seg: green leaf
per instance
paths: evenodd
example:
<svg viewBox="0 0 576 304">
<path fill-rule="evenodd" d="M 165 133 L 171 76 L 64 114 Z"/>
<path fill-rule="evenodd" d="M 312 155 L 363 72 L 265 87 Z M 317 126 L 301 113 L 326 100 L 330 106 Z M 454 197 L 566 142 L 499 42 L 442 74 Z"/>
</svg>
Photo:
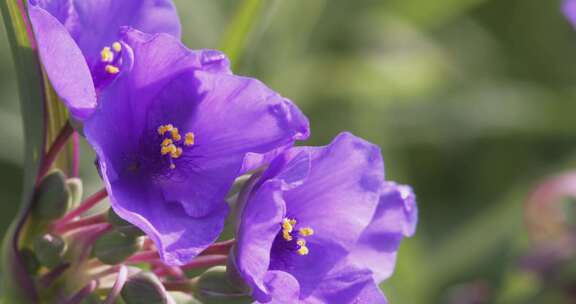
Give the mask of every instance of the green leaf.
<svg viewBox="0 0 576 304">
<path fill-rule="evenodd" d="M 238 8 L 226 30 L 221 43 L 220 48 L 229 58 L 233 66 L 237 66 L 239 58 L 245 48 L 246 42 L 248 37 L 255 27 L 259 18 L 258 17 L 263 11 L 265 1 L 261 0 L 243 0 L 238 6 Z"/>
<path fill-rule="evenodd" d="M 40 161 L 44 146 L 44 139 L 43 80 L 38 59 L 31 45 L 30 33 L 27 27 L 28 20 L 24 11 L 25 4 L 23 0 L 1 0 L 0 6 L 11 46 L 13 60 L 16 66 L 22 116 L 23 120 L 25 144 L 24 177 L 22 197 L 22 202 L 19 213 L 12 223 L 5 237 L 2 247 L 2 270 L 6 275 L 3 281 L 3 303 L 37 303 L 37 296 L 31 279 L 27 274 L 18 253 L 19 245 L 19 237 L 26 223 L 26 218 L 29 213 L 31 201 Z"/>
</svg>

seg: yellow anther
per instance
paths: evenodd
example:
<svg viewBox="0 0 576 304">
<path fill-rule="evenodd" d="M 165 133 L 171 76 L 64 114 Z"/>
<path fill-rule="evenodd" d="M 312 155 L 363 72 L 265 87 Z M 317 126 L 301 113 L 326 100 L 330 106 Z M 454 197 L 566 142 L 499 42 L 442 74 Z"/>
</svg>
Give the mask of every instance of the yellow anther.
<svg viewBox="0 0 576 304">
<path fill-rule="evenodd" d="M 194 133 L 190 132 L 189 132 L 185 134 L 185 140 L 184 145 L 186 146 L 190 146 L 194 145 L 195 141 L 195 137 Z"/>
<path fill-rule="evenodd" d="M 173 144 L 173 141 L 170 139 L 167 138 L 163 140 L 161 144 L 161 146 L 170 146 L 168 145 Z"/>
<path fill-rule="evenodd" d="M 164 135 L 165 131 L 165 129 L 164 125 L 162 125 L 158 127 L 157 131 L 159 135 Z"/>
<path fill-rule="evenodd" d="M 287 241 L 292 241 L 293 239 L 292 234 L 291 236 L 290 232 L 286 231 L 283 231 L 283 238 Z"/>
<path fill-rule="evenodd" d="M 174 128 L 173 130 L 172 128 L 171 135 L 174 141 L 178 141 L 181 140 L 181 134 L 180 136 L 178 128 Z"/>
<path fill-rule="evenodd" d="M 104 62 L 112 62 L 114 59 L 114 53 L 112 53 L 109 47 L 104 47 L 101 52 L 100 54 L 101 56 L 101 61 Z"/>
<path fill-rule="evenodd" d="M 312 228 L 306 227 L 304 228 L 300 228 L 299 231 L 299 235 L 303 237 L 305 237 L 310 236 L 314 234 L 314 230 Z"/>
<path fill-rule="evenodd" d="M 172 152 L 170 156 L 173 158 L 179 158 L 182 154 L 183 150 L 180 148 L 176 148 L 176 150 Z"/>
<path fill-rule="evenodd" d="M 297 242 L 298 246 L 299 244 L 299 249 L 297 250 L 298 254 L 303 255 L 307 255 L 309 252 L 309 250 L 307 246 L 306 245 L 306 241 L 302 239 L 298 239 Z"/>
<path fill-rule="evenodd" d="M 120 52 L 122 49 L 122 45 L 118 42 L 114 42 L 112 45 L 112 49 L 116 52 Z"/>
<path fill-rule="evenodd" d="M 174 128 L 172 124 L 167 124 L 165 125 L 164 126 L 166 131 L 167 131 L 171 132 Z"/>
<path fill-rule="evenodd" d="M 105 67 L 105 71 L 110 74 L 115 74 L 119 73 L 120 69 L 118 67 L 111 65 L 106 65 Z"/>
<path fill-rule="evenodd" d="M 283 231 L 292 232 L 293 230 L 293 226 L 294 226 L 290 220 L 286 218 L 284 219 L 283 220 L 282 225 Z"/>
</svg>

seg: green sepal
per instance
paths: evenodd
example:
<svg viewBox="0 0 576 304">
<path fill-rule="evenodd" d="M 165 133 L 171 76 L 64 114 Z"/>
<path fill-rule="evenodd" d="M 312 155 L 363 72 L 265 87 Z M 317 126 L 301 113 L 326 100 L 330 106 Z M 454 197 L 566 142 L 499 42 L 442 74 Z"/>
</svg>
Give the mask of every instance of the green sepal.
<svg viewBox="0 0 576 304">
<path fill-rule="evenodd" d="M 70 207 L 70 194 L 68 186 L 66 182 L 66 178 L 63 172 L 59 170 L 54 170 L 50 172 L 42 179 L 34 196 L 32 212 L 35 218 L 46 220 L 54 220 L 63 216 Z"/>
<path fill-rule="evenodd" d="M 232 283 L 224 266 L 217 266 L 209 269 L 199 277 L 194 289 L 194 296 L 203 303 L 208 304 L 247 304 L 253 302 L 252 298 L 244 291 L 240 290 Z"/>
<path fill-rule="evenodd" d="M 92 251 L 92 255 L 100 260 L 102 263 L 112 265 L 119 264 L 138 251 L 142 248 L 142 239 L 115 229 L 106 233 L 95 242 Z"/>
<path fill-rule="evenodd" d="M 154 274 L 147 272 L 141 272 L 129 278 L 123 287 L 121 294 L 123 300 L 128 304 L 164 304 L 168 303 L 168 296 L 164 287 L 158 278 Z"/>
<path fill-rule="evenodd" d="M 34 252 L 40 264 L 46 267 L 51 269 L 61 264 L 63 260 L 63 257 L 66 251 L 66 244 L 63 239 L 58 236 L 50 234 L 45 234 L 35 238 L 33 242 L 33 246 Z"/>
</svg>

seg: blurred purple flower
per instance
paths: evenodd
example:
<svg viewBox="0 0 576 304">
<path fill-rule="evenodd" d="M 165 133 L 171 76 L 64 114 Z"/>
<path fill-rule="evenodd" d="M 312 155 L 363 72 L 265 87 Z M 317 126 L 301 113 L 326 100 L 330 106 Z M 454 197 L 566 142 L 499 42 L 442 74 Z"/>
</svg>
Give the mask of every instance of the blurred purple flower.
<svg viewBox="0 0 576 304">
<path fill-rule="evenodd" d="M 392 275 L 399 244 L 403 237 L 414 235 L 417 219 L 417 208 L 414 195 L 410 187 L 385 181 L 383 161 L 378 147 L 348 133 L 342 133 L 330 145 L 323 147 L 298 147 L 287 150 L 273 161 L 260 179 L 248 186 L 250 192 L 243 203 L 237 235 L 238 241 L 233 261 L 240 275 L 252 289 L 254 299 L 259 302 L 288 303 L 385 303 L 386 299 L 376 284 Z"/>
<path fill-rule="evenodd" d="M 150 33 L 166 33 L 180 37 L 180 26 L 178 16 L 171 0 L 30 0 L 28 9 L 35 35 L 37 46 L 43 66 L 58 95 L 66 105 L 75 119 L 84 120 L 94 111 L 100 91 L 117 77 L 119 72 L 130 62 L 130 52 L 119 41 L 119 31 L 121 26 L 129 26 Z"/>
<path fill-rule="evenodd" d="M 564 14 L 573 27 L 576 27 L 576 0 L 565 0 L 562 5 L 562 10 Z"/>
<path fill-rule="evenodd" d="M 295 105 L 254 79 L 231 75 L 228 60 L 221 52 L 210 50 L 192 51 L 182 46 L 176 38 L 166 34 L 148 35 L 128 28 L 123 34 L 123 42 L 133 50 L 133 65 L 123 73 L 103 92 L 96 111 L 85 123 L 85 135 L 98 154 L 100 169 L 114 209 L 122 217 L 143 230 L 154 240 L 163 260 L 169 264 L 177 265 L 186 263 L 214 241 L 222 230 L 228 207 L 224 199 L 234 180 L 240 173 L 245 155 L 249 153 L 264 154 L 308 136 L 308 121 Z"/>
</svg>

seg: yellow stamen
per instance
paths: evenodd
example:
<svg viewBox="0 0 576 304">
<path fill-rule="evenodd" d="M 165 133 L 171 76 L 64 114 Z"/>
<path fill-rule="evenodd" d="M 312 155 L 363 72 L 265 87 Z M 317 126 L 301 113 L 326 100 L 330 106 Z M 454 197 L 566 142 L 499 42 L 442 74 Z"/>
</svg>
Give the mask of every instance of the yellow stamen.
<svg viewBox="0 0 576 304">
<path fill-rule="evenodd" d="M 293 238 L 290 233 L 291 232 L 283 231 L 283 238 L 288 241 L 294 240 L 293 239 Z"/>
<path fill-rule="evenodd" d="M 105 67 L 105 71 L 108 73 L 112 74 L 116 74 L 119 73 L 120 69 L 118 67 L 111 65 L 106 65 Z"/>
<path fill-rule="evenodd" d="M 114 59 L 114 53 L 112 53 L 109 47 L 104 47 L 101 52 L 100 54 L 101 56 L 101 61 L 104 62 L 112 62 Z"/>
<path fill-rule="evenodd" d="M 305 237 L 310 236 L 314 234 L 314 230 L 312 228 L 306 227 L 304 228 L 300 228 L 299 231 L 299 235 L 303 237 Z"/>
<path fill-rule="evenodd" d="M 174 143 L 173 142 L 171 139 L 166 138 L 166 139 L 163 140 L 161 144 L 161 146 L 167 146 Z"/>
<path fill-rule="evenodd" d="M 307 246 L 306 245 L 306 241 L 303 239 L 298 239 L 297 242 L 298 245 L 300 246 L 298 250 L 297 249 L 298 254 L 303 255 L 307 255 L 309 252 L 309 250 Z"/>
<path fill-rule="evenodd" d="M 190 146 L 194 145 L 195 141 L 195 137 L 194 133 L 190 132 L 189 132 L 185 134 L 185 140 L 184 145 L 186 146 Z"/>
<path fill-rule="evenodd" d="M 122 45 L 118 42 L 114 42 L 112 45 L 112 49 L 116 52 L 120 52 L 122 49 Z"/>
<path fill-rule="evenodd" d="M 173 158 L 179 158 L 182 154 L 183 150 L 180 148 L 176 148 L 176 149 L 173 153 L 172 151 L 170 156 Z"/>
<path fill-rule="evenodd" d="M 181 134 L 180 136 L 178 128 L 174 128 L 171 132 L 171 135 L 174 141 L 178 141 L 181 140 Z"/>
</svg>

